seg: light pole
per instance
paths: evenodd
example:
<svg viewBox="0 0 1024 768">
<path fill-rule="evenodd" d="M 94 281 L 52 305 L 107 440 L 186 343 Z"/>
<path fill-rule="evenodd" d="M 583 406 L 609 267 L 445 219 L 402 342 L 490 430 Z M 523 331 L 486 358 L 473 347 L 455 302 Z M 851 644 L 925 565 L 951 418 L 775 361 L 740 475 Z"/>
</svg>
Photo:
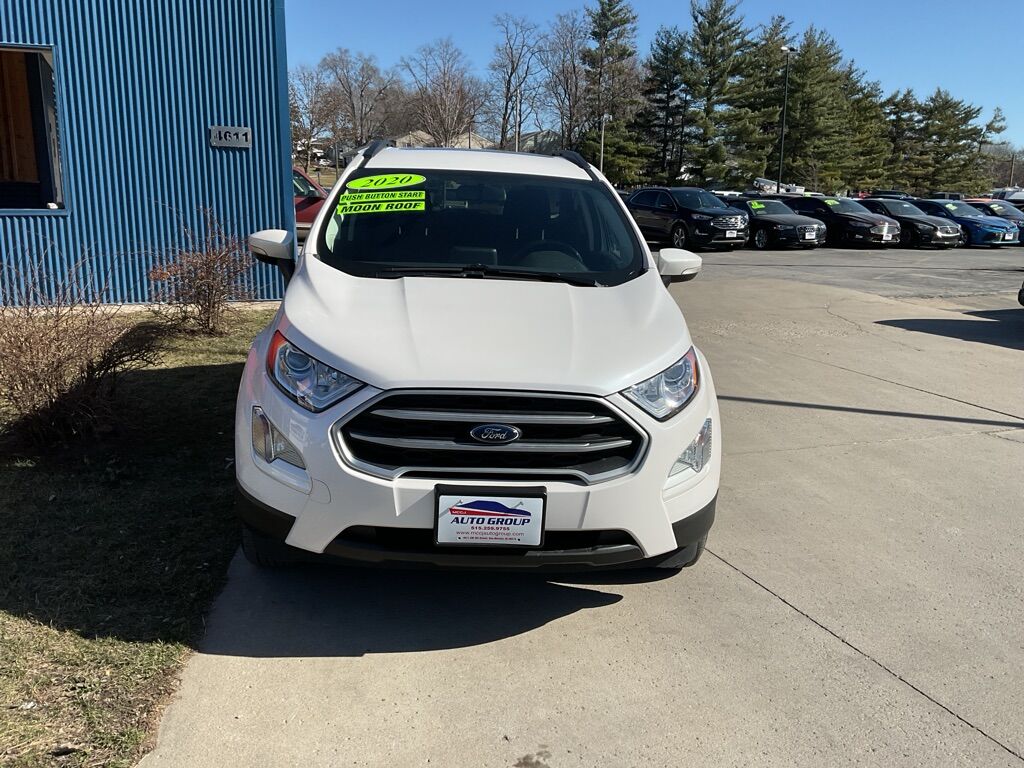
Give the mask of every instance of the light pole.
<svg viewBox="0 0 1024 768">
<path fill-rule="evenodd" d="M 781 181 L 783 173 L 784 148 L 788 102 L 789 73 L 790 67 L 790 57 L 797 49 L 792 46 L 784 45 L 780 48 L 786 55 L 784 95 L 784 101 L 781 119 L 781 130 L 779 154 L 778 174 L 776 188 L 777 193 L 781 193 Z"/>
<path fill-rule="evenodd" d="M 604 147 L 605 141 L 605 126 L 607 121 L 611 117 L 607 114 L 603 113 L 601 119 L 600 149 L 599 162 L 599 169 L 603 174 Z"/>
</svg>

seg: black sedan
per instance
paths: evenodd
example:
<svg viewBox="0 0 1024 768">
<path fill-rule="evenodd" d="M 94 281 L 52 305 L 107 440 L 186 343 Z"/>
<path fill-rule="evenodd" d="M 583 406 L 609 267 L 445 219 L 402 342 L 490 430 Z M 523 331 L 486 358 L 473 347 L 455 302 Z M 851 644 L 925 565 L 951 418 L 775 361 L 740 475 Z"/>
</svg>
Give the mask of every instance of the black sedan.
<svg viewBox="0 0 1024 768">
<path fill-rule="evenodd" d="M 897 220 L 901 226 L 900 243 L 903 247 L 935 246 L 942 248 L 953 248 L 958 244 L 961 236 L 960 227 L 947 219 L 927 214 L 911 202 L 898 199 L 869 199 L 859 201 L 863 206 L 871 211 Z"/>
<path fill-rule="evenodd" d="M 813 248 L 826 242 L 827 230 L 825 225 L 812 218 L 794 213 L 792 209 L 779 200 L 757 198 L 733 202 L 733 206 L 745 211 L 750 215 L 750 243 L 757 249 L 762 250 L 773 247 L 797 246 L 803 248 Z"/>
<path fill-rule="evenodd" d="M 839 197 L 817 197 L 805 196 L 786 199 L 786 204 L 796 212 L 812 217 L 825 223 L 828 229 L 828 242 L 838 245 L 877 244 L 885 246 L 898 244 L 901 234 L 901 228 L 897 220 L 870 211 L 858 202 L 849 198 Z"/>
</svg>

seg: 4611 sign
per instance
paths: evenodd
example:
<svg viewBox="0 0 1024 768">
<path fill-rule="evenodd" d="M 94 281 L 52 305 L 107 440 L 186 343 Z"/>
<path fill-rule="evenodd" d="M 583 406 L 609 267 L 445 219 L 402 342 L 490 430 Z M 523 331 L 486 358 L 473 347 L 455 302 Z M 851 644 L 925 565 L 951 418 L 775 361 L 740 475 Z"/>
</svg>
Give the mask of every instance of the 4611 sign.
<svg viewBox="0 0 1024 768">
<path fill-rule="evenodd" d="M 252 144 L 251 131 L 249 127 L 237 126 L 210 126 L 210 147 L 251 148 Z"/>
</svg>

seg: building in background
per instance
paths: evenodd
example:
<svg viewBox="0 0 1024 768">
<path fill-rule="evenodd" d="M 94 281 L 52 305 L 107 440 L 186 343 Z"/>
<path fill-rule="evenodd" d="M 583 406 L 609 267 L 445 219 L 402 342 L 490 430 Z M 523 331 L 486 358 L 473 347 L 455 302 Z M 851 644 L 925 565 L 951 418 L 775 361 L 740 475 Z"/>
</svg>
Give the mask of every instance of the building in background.
<svg viewBox="0 0 1024 768">
<path fill-rule="evenodd" d="M 42 259 L 53 282 L 83 258 L 108 280 L 110 301 L 138 302 L 149 299 L 148 269 L 161 255 L 184 243 L 185 229 L 203 233 L 206 209 L 239 238 L 262 228 L 294 228 L 283 0 L 0 0 L 0 260 L 8 267 Z M 271 267 L 256 265 L 250 286 L 256 297 L 271 298 L 280 295 L 279 277 Z"/>
</svg>

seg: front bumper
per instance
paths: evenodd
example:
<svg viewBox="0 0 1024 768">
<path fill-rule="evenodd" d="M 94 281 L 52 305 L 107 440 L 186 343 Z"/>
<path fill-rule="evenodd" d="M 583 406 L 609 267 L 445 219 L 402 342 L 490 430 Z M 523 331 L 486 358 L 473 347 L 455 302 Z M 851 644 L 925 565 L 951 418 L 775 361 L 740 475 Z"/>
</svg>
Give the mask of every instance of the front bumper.
<svg viewBox="0 0 1024 768">
<path fill-rule="evenodd" d="M 989 230 L 974 230 L 971 235 L 972 243 L 976 244 L 993 245 L 1016 245 L 1020 243 L 1019 233 L 1012 231 L 1010 239 L 1006 239 L 1006 232 L 1002 230 Z"/>
<path fill-rule="evenodd" d="M 917 230 L 918 237 L 921 244 L 926 245 L 949 247 L 956 245 L 960 240 L 960 233 L 945 234 L 934 230 L 929 230 L 925 231 Z"/>
<path fill-rule="evenodd" d="M 814 239 L 807 239 L 798 231 L 768 229 L 770 241 L 780 246 L 788 246 L 811 247 L 826 245 L 827 237 L 827 232 L 824 230 L 819 230 Z"/>
<path fill-rule="evenodd" d="M 744 245 L 749 235 L 749 228 L 739 228 L 735 230 L 726 230 L 713 226 L 696 225 L 691 238 L 696 245 L 713 246 L 725 246 L 738 247 Z M 727 232 L 735 232 L 735 236 L 729 237 Z"/>
<path fill-rule="evenodd" d="M 479 567 L 540 566 L 610 566 L 644 562 L 700 540 L 712 523 L 719 482 L 721 459 L 720 419 L 714 384 L 706 361 L 701 354 L 702 385 L 692 402 L 679 414 L 665 422 L 655 421 L 619 394 L 605 400 L 639 425 L 650 437 L 640 465 L 629 474 L 590 484 L 561 480 L 516 479 L 515 474 L 497 484 L 510 488 L 543 485 L 546 491 L 545 544 L 551 550 L 529 550 L 509 556 L 508 551 L 441 549 L 429 539 L 435 522 L 435 486 L 495 484 L 495 479 L 465 476 L 439 478 L 410 473 L 390 479 L 376 477 L 350 465 L 340 453 L 330 431 L 334 424 L 381 392 L 368 386 L 320 414 L 309 413 L 288 399 L 269 380 L 263 367 L 266 339 L 261 335 L 250 354 L 242 379 L 236 410 L 235 459 L 237 484 L 242 495 L 241 514 L 256 518 L 253 509 L 270 511 L 256 527 L 298 549 L 369 562 L 418 562 Z M 268 464 L 253 453 L 251 438 L 252 407 L 257 405 L 299 451 L 307 467 L 302 471 L 279 460 Z M 688 469 L 669 480 L 668 472 L 681 452 L 696 437 L 708 417 L 713 421 L 712 457 L 699 473 Z M 266 520 L 279 520 L 269 531 Z"/>
</svg>

